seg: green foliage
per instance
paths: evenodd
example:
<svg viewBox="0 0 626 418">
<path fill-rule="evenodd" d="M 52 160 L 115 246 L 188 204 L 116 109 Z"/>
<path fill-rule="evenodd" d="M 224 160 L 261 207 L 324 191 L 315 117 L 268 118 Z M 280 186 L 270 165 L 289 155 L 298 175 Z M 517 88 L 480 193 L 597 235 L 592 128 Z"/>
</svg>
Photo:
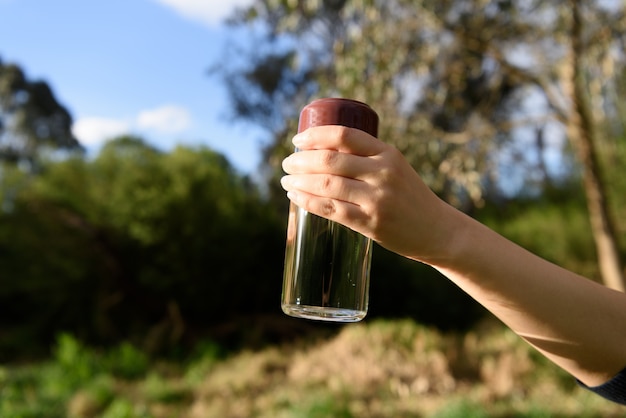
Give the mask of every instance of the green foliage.
<svg viewBox="0 0 626 418">
<path fill-rule="evenodd" d="M 69 334 L 59 335 L 51 359 L 39 363 L 17 364 L 0 367 L 0 415 L 4 418 L 58 417 L 79 418 L 106 417 L 159 418 L 185 416 L 201 416 L 206 418 L 327 417 L 373 417 L 389 416 L 446 418 L 464 417 L 505 417 L 528 418 L 553 417 L 617 417 L 623 415 L 623 407 L 603 400 L 598 396 L 572 385 L 573 378 L 564 379 L 550 362 L 534 357 L 536 352 L 510 331 L 500 326 L 485 324 L 479 329 L 464 334 L 442 333 L 408 320 L 398 321 L 366 321 L 345 327 L 337 335 L 313 341 L 304 336 L 280 347 L 271 347 L 252 352 L 247 350 L 216 359 L 215 350 L 208 348 L 204 360 L 199 352 L 193 361 L 166 362 L 149 358 L 145 373 L 130 380 L 113 372 L 113 361 L 123 349 L 121 345 L 105 349 L 88 346 Z M 469 361 L 476 370 L 475 374 L 458 374 L 458 361 Z M 211 358 L 215 361 L 211 368 L 204 368 L 202 362 Z M 510 388 L 502 390 L 503 381 Z M 193 382 L 185 377 L 194 374 Z"/>
<path fill-rule="evenodd" d="M 5 63 L 0 58 L 0 161 L 7 163 L 28 163 L 31 169 L 45 151 L 59 149 L 82 151 L 81 146 L 71 132 L 72 119 L 66 108 L 57 101 L 50 87 L 46 82 L 29 80 L 19 66 L 15 64 Z"/>
<path fill-rule="evenodd" d="M 179 404 L 188 402 L 190 394 L 190 381 L 172 377 L 192 373 L 200 362 L 190 362 L 186 372 L 179 366 L 172 365 L 170 373 L 163 374 L 147 356 L 132 345 L 125 342 L 106 350 L 89 347 L 70 334 L 64 333 L 58 336 L 50 359 L 39 364 L 19 365 L 0 368 L 0 415 L 4 418 L 41 417 L 119 417 L 146 418 L 155 416 L 145 407 L 150 403 Z M 132 385 L 137 385 L 136 390 L 126 391 Z M 202 368 L 204 377 L 209 370 Z M 136 398 L 146 400 L 137 404 Z M 213 355 L 207 351 L 206 359 Z M 202 383 L 198 379 L 195 384 Z"/>
<path fill-rule="evenodd" d="M 182 381 L 176 381 L 174 382 L 159 374 L 153 372 L 147 376 L 143 383 L 142 391 L 145 398 L 152 402 L 156 402 L 168 404 L 175 404 L 187 401 L 190 397 L 190 392 L 187 383 Z"/>
<path fill-rule="evenodd" d="M 109 354 L 104 360 L 108 370 L 115 376 L 126 379 L 136 379 L 142 377 L 148 369 L 148 358 L 145 353 L 136 348 L 135 346 L 127 342 L 123 342 L 113 350 Z"/>
<path fill-rule="evenodd" d="M 108 344 L 130 341 L 151 353 L 173 353 L 196 339 L 196 334 L 238 317 L 262 313 L 278 313 L 284 251 L 284 213 L 277 213 L 248 179 L 236 173 L 225 158 L 209 149 L 179 147 L 168 153 L 159 152 L 136 137 L 123 137 L 108 143 L 94 159 L 72 158 L 48 161 L 36 175 L 13 170 L 5 179 L 4 196 L 11 206 L 0 212 L 0 277 L 9 278 L 0 288 L 0 324 L 4 332 L 0 341 L 0 359 L 46 354 L 46 347 L 60 331 L 68 331 L 86 341 Z M 445 329 L 469 327 L 482 313 L 475 303 L 432 269 L 376 248 L 372 276 L 372 316 L 412 317 Z M 115 373 L 130 379 L 144 373 L 145 359 L 129 345 L 119 346 Z M 72 351 L 81 349 L 62 339 L 58 349 Z"/>
<path fill-rule="evenodd" d="M 447 405 L 433 415 L 433 418 L 487 418 L 490 416 L 485 411 L 483 406 L 479 404 L 475 404 L 465 400 L 454 402 Z"/>
<path fill-rule="evenodd" d="M 476 215 L 480 220 L 503 235 L 532 252 L 550 261 L 590 278 L 599 278 L 596 261 L 596 255 L 585 204 L 577 189 L 569 192 L 560 193 L 551 199 L 532 199 L 525 201 L 520 200 L 511 202 L 498 208 L 490 208 Z"/>
<path fill-rule="evenodd" d="M 60 330 L 69 330 L 94 341 L 119 341 L 129 337 L 140 338 L 149 349 L 156 350 L 180 342 L 190 327 L 214 324 L 228 316 L 277 308 L 276 298 L 280 291 L 284 239 L 283 224 L 248 179 L 236 173 L 224 157 L 204 148 L 195 149 L 180 147 L 169 153 L 158 152 L 139 139 L 126 137 L 107 144 L 95 159 L 70 158 L 45 164 L 40 174 L 11 180 L 14 190 L 9 197 L 11 208 L 0 212 L 0 277 L 8 278 L 0 288 L 0 323 L 6 332 L 0 343 L 0 357 L 17 355 L 34 341 L 47 342 Z M 133 355 L 126 350 L 119 355 Z"/>
<path fill-rule="evenodd" d="M 66 399 L 44 387 L 44 376 L 49 375 L 49 365 L 37 366 L 27 366 L 8 368 L 3 367 L 0 372 L 0 416 L 7 417 L 33 418 L 42 416 L 57 417 L 62 417 L 64 412 L 62 403 Z"/>
<path fill-rule="evenodd" d="M 353 418 L 357 416 L 351 412 L 347 402 L 349 397 L 339 397 L 335 394 L 327 393 L 317 393 L 315 392 L 308 395 L 306 400 L 291 407 L 292 409 L 288 412 L 288 416 L 294 418 L 324 418 L 328 417 L 339 418 Z"/>
<path fill-rule="evenodd" d="M 140 406 L 134 405 L 131 401 L 124 399 L 118 399 L 113 402 L 100 417 L 105 418 L 153 418 L 153 415 L 149 413 L 146 409 Z"/>
<path fill-rule="evenodd" d="M 465 293 L 441 274 L 429 266 L 406 259 L 377 246 L 374 250 L 371 274 L 369 317 L 394 317 L 399 318 L 410 317 L 424 324 L 432 325 L 444 330 L 457 329 L 466 329 L 470 327 L 485 314 L 485 310 Z"/>
<path fill-rule="evenodd" d="M 0 417 L 37 417 L 41 416 L 52 417 L 66 417 L 68 412 L 66 408 L 74 401 L 74 408 L 82 411 L 103 412 L 120 415 L 120 406 L 113 400 L 117 395 L 116 386 L 120 380 L 137 379 L 145 375 L 148 365 L 148 358 L 134 347 L 127 343 L 123 343 L 105 352 L 101 352 L 88 347 L 70 334 L 65 333 L 58 336 L 50 360 L 40 365 L 15 366 L 9 369 L 0 369 Z"/>
<path fill-rule="evenodd" d="M 219 361 L 224 359 L 226 355 L 223 348 L 213 341 L 201 341 L 195 345 L 194 349 L 195 353 L 191 357 L 192 359 L 187 369 L 187 371 L 184 377 L 186 381 L 193 385 L 201 382 L 204 378 L 215 366 Z"/>
<path fill-rule="evenodd" d="M 89 379 L 100 371 L 100 364 L 97 363 L 99 359 L 80 342 L 75 338 L 68 334 L 62 334 L 58 337 L 56 346 L 54 350 L 53 357 L 58 367 L 59 372 L 63 377 L 62 381 L 67 383 L 71 388 L 75 388 L 83 382 Z"/>
<path fill-rule="evenodd" d="M 606 137 L 599 145 L 599 153 L 602 159 L 603 176 L 606 181 L 607 193 L 607 198 L 613 219 L 617 228 L 617 235 L 623 238 L 626 234 L 626 222 L 622 221 L 626 219 L 626 177 L 623 172 L 624 162 L 626 159 L 626 137 L 621 136 L 615 137 Z M 626 254 L 626 239 L 620 239 L 622 254 Z"/>
</svg>

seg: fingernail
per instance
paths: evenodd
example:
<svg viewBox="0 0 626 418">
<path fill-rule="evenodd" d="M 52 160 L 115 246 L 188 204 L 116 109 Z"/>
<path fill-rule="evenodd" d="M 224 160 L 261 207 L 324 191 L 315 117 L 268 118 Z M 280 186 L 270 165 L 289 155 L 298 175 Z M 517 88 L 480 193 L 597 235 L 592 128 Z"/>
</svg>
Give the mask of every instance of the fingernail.
<svg viewBox="0 0 626 418">
<path fill-rule="evenodd" d="M 291 200 L 295 202 L 296 200 L 297 202 L 298 194 L 294 191 L 288 191 L 287 193 L 287 197 Z"/>
</svg>

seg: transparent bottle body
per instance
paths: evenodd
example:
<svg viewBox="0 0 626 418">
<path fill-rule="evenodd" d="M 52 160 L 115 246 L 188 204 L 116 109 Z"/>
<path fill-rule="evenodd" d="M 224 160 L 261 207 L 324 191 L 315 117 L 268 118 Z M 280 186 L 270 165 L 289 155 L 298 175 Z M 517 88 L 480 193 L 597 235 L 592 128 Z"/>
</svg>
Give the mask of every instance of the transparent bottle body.
<svg viewBox="0 0 626 418">
<path fill-rule="evenodd" d="M 344 226 L 310 213 L 296 206 L 292 202 L 289 215 L 281 307 L 286 314 L 297 317 L 338 322 L 357 322 L 367 315 L 369 293 L 369 282 L 372 248 L 372 240 Z"/>
</svg>

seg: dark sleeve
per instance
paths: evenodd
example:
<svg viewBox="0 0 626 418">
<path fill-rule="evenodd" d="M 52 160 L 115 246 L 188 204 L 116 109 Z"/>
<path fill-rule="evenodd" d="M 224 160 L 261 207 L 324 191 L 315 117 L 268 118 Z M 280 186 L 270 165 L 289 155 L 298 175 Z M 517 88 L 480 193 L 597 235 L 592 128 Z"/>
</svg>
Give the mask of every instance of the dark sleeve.
<svg viewBox="0 0 626 418">
<path fill-rule="evenodd" d="M 578 381 L 581 386 L 611 401 L 621 404 L 626 405 L 626 368 L 619 373 L 607 382 L 601 385 L 593 387 L 589 387 Z"/>
</svg>

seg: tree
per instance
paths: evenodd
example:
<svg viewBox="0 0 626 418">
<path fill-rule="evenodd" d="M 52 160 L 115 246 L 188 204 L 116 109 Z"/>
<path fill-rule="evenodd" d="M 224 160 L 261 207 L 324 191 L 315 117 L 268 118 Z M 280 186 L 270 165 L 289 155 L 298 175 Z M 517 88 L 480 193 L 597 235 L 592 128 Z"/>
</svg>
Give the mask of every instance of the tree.
<svg viewBox="0 0 626 418">
<path fill-rule="evenodd" d="M 582 2 L 578 0 L 571 0 L 555 10 L 555 22 L 561 29 L 552 34 L 554 47 L 542 52 L 542 61 L 551 64 L 548 71 L 537 71 L 531 68 L 515 68 L 522 82 L 537 86 L 544 96 L 553 117 L 562 125 L 582 167 L 582 176 L 588 212 L 602 279 L 607 286 L 622 291 L 626 290 L 626 284 L 621 264 L 616 230 L 607 199 L 607 186 L 598 152 L 601 140 L 600 124 L 609 125 L 605 111 L 613 111 L 620 106 L 610 92 L 617 83 L 616 73 L 624 70 L 624 43 L 626 39 L 625 12 L 623 8 L 612 6 L 600 6 L 599 2 Z M 550 52 L 555 58 L 549 59 Z M 616 134 L 622 137 L 623 131 Z"/>
<path fill-rule="evenodd" d="M 568 120 L 567 127 L 569 136 L 576 148 L 581 162 L 584 168 L 583 181 L 587 199 L 587 205 L 601 273 L 606 285 L 622 292 L 626 290 L 626 283 L 618 249 L 619 245 L 617 240 L 616 231 L 607 200 L 606 185 L 598 158 L 597 144 L 599 140 L 593 108 L 587 86 L 590 74 L 586 68 L 593 68 L 588 61 L 599 57 L 604 65 L 610 59 L 610 50 L 615 44 L 614 34 L 619 43 L 626 39 L 626 28 L 617 26 L 626 16 L 623 10 L 617 16 L 619 20 L 614 20 L 616 16 L 603 16 L 595 22 L 606 22 L 603 17 L 607 17 L 612 24 L 607 27 L 603 25 L 590 28 L 585 27 L 584 4 L 578 0 L 571 0 L 572 10 L 570 64 L 572 68 L 568 93 L 573 103 L 572 116 Z M 607 84 L 606 76 L 600 79 L 600 83 Z"/>
<path fill-rule="evenodd" d="M 31 167 L 35 164 L 38 157 L 44 150 L 83 150 L 71 131 L 72 119 L 68 111 L 57 100 L 48 84 L 43 81 L 29 81 L 21 68 L 14 64 L 5 64 L 0 59 L 0 161 L 12 163 L 26 163 Z"/>
<path fill-rule="evenodd" d="M 471 206 L 481 200 L 481 184 L 494 161 L 490 158 L 506 131 L 507 105 L 522 100 L 525 93 L 513 76 L 503 73 L 488 49 L 489 41 L 498 39 L 500 49 L 506 48 L 515 30 L 511 25 L 527 18 L 531 12 L 523 9 L 512 11 L 515 16 L 502 21 L 497 16 L 507 14 L 507 5 L 499 2 L 453 1 L 416 3 L 411 1 L 333 1 L 311 2 L 301 5 L 286 1 L 258 1 L 241 20 L 266 23 L 271 54 L 282 56 L 281 60 L 269 60 L 264 48 L 256 47 L 250 55 L 250 67 L 226 71 L 236 111 L 241 117 L 258 122 L 271 119 L 272 124 L 265 124 L 273 138 L 266 160 L 276 162 L 292 147 L 284 140 L 293 132 L 298 109 L 313 96 L 346 96 L 362 100 L 372 105 L 382 116 L 380 137 L 398 147 L 412 162 L 427 182 L 447 200 Z M 481 39 L 474 39 L 468 34 L 477 34 Z M 261 112 L 271 118 L 258 118 Z"/>
<path fill-rule="evenodd" d="M 150 351 L 177 345 L 235 317 L 280 311 L 279 298 L 284 245 L 283 228 L 254 185 L 245 177 L 238 174 L 224 156 L 206 148 L 179 147 L 168 153 L 160 152 L 136 137 L 120 137 L 106 144 L 93 160 L 76 157 L 44 161 L 40 172 L 20 174 L 30 178 L 15 196 L 13 210 L 0 212 L 0 326 L 3 331 L 0 341 L 0 359 L 20 352 L 21 346 L 44 347 L 59 331 L 69 331 L 84 339 L 97 342 L 112 342 L 130 338 Z"/>
<path fill-rule="evenodd" d="M 545 128 L 554 127 L 569 139 L 583 169 L 584 184 L 603 280 L 611 287 L 620 288 L 618 248 L 607 211 L 598 161 L 594 162 L 595 126 L 604 122 L 600 104 L 616 107 L 604 92 L 624 66 L 624 9 L 597 2 L 553 2 L 542 0 L 518 1 L 507 0 L 387 1 L 365 0 L 294 3 L 286 0 L 259 0 L 233 21 L 237 24 L 260 23 L 267 32 L 266 49 L 256 44 L 248 65 L 228 71 L 235 111 L 244 119 L 273 122 L 265 125 L 271 137 L 267 161 L 277 163 L 291 148 L 287 140 L 293 132 L 298 109 L 313 96 L 346 96 L 366 101 L 382 115 L 380 137 L 400 148 L 424 178 L 443 198 L 468 210 L 482 200 L 486 185 L 502 183 L 501 156 L 504 150 L 518 149 L 516 164 L 521 161 L 528 178 L 550 175 L 542 157 L 546 152 Z M 562 162 L 572 158 L 558 140 L 550 146 L 561 154 Z M 535 132 L 531 145 L 519 145 L 523 131 Z"/>
</svg>

